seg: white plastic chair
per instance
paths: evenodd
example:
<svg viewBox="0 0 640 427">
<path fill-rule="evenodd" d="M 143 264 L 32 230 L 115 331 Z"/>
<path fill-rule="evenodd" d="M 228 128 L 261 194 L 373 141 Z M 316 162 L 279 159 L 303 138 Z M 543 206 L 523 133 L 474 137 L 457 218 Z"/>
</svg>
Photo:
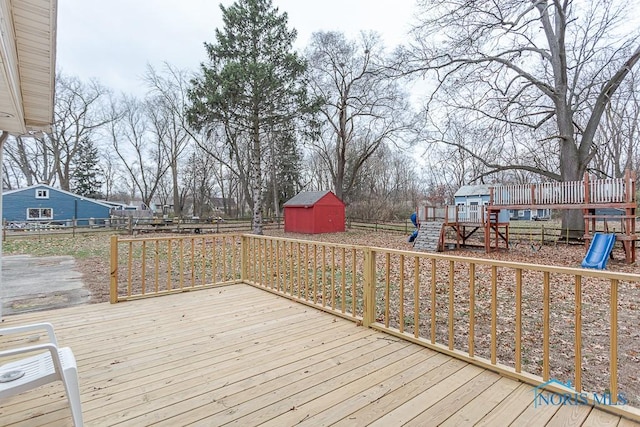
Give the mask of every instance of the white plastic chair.
<svg viewBox="0 0 640 427">
<path fill-rule="evenodd" d="M 41 330 L 46 330 L 49 338 L 49 343 L 40 344 L 0 351 L 0 359 L 25 354 L 32 354 L 24 358 L 12 361 L 0 366 L 0 399 L 18 394 L 57 380 L 63 381 L 66 391 L 75 427 L 82 427 L 83 423 L 76 361 L 71 349 L 67 347 L 59 348 L 53 327 L 49 322 L 29 325 L 5 328 L 0 328 L 0 335 L 4 335 Z"/>
</svg>

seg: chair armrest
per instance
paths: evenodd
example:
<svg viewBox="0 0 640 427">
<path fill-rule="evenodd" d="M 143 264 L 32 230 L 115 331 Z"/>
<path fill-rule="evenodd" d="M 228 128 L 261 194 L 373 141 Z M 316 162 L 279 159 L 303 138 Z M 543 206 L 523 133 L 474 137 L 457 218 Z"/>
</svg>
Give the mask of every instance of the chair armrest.
<svg viewBox="0 0 640 427">
<path fill-rule="evenodd" d="M 61 374 L 63 370 L 58 347 L 50 343 L 18 348 L 8 350 L 0 351 L 0 358 L 14 356 L 22 354 L 34 352 L 39 351 L 49 351 L 54 365 L 55 370 Z"/>
<path fill-rule="evenodd" d="M 50 351 L 53 355 L 53 353 L 57 354 L 58 350 L 57 346 L 52 344 L 48 343 L 46 344 L 41 344 L 32 346 L 16 348 L 2 351 L 0 351 L 0 358 L 19 355 L 21 354 L 34 352 L 37 351 L 41 351 L 45 350 Z"/>
<path fill-rule="evenodd" d="M 57 347 L 58 345 L 53 326 L 51 323 L 39 323 L 35 324 L 4 328 L 0 328 L 0 335 L 5 335 L 33 331 L 42 330 L 46 330 L 48 335 L 49 341 Z"/>
</svg>

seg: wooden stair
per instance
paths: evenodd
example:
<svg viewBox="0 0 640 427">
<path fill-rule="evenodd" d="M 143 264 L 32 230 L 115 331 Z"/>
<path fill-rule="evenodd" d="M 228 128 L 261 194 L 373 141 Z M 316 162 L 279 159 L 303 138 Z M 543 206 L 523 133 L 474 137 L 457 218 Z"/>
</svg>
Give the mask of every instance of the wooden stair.
<svg viewBox="0 0 640 427">
<path fill-rule="evenodd" d="M 433 252 L 443 251 L 444 235 L 444 221 L 433 221 L 431 222 L 425 222 L 420 224 L 419 232 L 417 237 L 414 242 L 414 249 L 422 251 Z"/>
</svg>

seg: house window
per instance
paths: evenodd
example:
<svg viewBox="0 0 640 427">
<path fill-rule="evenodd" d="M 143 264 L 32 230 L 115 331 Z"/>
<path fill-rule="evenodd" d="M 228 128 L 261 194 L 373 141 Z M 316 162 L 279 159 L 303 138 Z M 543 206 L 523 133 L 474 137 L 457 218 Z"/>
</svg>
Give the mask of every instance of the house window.
<svg viewBox="0 0 640 427">
<path fill-rule="evenodd" d="M 49 190 L 47 189 L 36 189 L 36 193 L 35 198 L 38 199 L 48 199 L 49 197 Z"/>
<path fill-rule="evenodd" d="M 53 219 L 53 213 L 52 208 L 28 208 L 27 211 L 27 220 L 42 220 Z"/>
<path fill-rule="evenodd" d="M 524 217 L 525 215 L 525 211 L 523 210 L 518 210 L 518 217 Z"/>
</svg>

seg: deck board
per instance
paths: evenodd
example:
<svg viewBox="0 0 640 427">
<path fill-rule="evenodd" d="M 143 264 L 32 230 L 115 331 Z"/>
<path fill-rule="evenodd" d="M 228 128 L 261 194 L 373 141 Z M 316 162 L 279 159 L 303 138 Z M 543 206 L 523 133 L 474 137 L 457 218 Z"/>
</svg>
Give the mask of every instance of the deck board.
<svg viewBox="0 0 640 427">
<path fill-rule="evenodd" d="M 449 416 L 441 425 L 444 427 L 451 427 L 473 425 L 483 418 L 497 406 L 518 387 L 521 383 L 503 377 L 478 395 L 459 410 Z"/>
<path fill-rule="evenodd" d="M 296 425 L 437 425 L 526 425 L 616 425 L 621 418 L 588 407 L 534 408 L 532 387 L 399 339 L 246 285 L 235 285 L 124 303 L 85 305 L 50 311 L 6 316 L 3 327 L 48 320 L 54 324 L 61 344 L 72 348 L 78 361 L 84 418 L 87 426 L 201 425 L 278 426 Z M 58 383 L 0 401 L 0 424 L 9 426 L 68 426 L 71 420 L 62 385 Z M 623 419 L 621 425 L 635 425 Z"/>
<path fill-rule="evenodd" d="M 410 426 L 418 427 L 430 424 L 440 424 L 446 420 L 453 413 L 458 411 L 476 396 L 484 391 L 501 378 L 498 374 L 485 370 L 473 378 L 462 386 L 454 390 L 449 394 L 431 407 L 419 414 L 405 425 Z"/>
<path fill-rule="evenodd" d="M 522 426 L 533 427 L 546 426 L 550 419 L 555 415 L 559 408 L 558 406 L 550 405 L 545 405 L 537 407 L 531 405 L 527 407 L 513 423 L 514 426 Z"/>
<path fill-rule="evenodd" d="M 578 406 L 562 405 L 550 420 L 547 426 L 554 427 L 563 427 L 577 425 L 582 425 L 592 411 L 591 407 L 580 405 Z"/>
</svg>

